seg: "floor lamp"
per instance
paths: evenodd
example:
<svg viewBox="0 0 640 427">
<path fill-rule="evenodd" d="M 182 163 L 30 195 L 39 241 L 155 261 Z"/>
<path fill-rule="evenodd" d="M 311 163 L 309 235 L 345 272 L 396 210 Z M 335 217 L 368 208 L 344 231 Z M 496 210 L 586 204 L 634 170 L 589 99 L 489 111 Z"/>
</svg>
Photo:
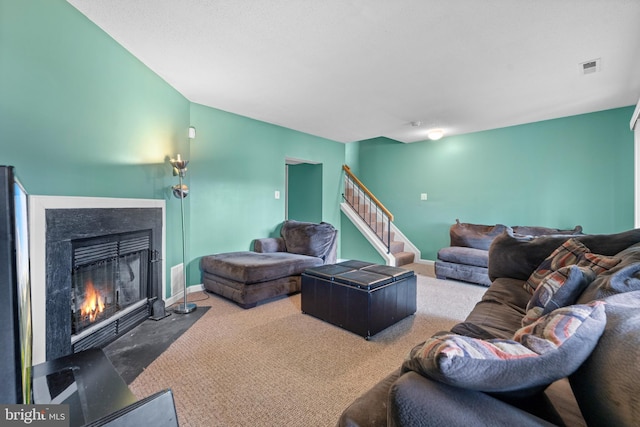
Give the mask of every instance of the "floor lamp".
<svg viewBox="0 0 640 427">
<path fill-rule="evenodd" d="M 183 179 L 186 173 L 189 161 L 181 159 L 180 153 L 178 154 L 176 159 L 170 159 L 170 162 L 173 167 L 174 172 L 179 178 L 179 184 L 172 187 L 172 192 L 175 197 L 180 199 L 181 209 L 182 243 L 183 277 L 183 290 L 184 302 L 178 305 L 174 310 L 175 313 L 186 314 L 192 312 L 198 307 L 193 303 L 187 303 L 187 281 L 185 256 L 186 252 L 186 236 L 185 225 L 184 202 L 184 198 L 186 198 L 189 192 L 188 186 L 183 184 Z"/>
</svg>

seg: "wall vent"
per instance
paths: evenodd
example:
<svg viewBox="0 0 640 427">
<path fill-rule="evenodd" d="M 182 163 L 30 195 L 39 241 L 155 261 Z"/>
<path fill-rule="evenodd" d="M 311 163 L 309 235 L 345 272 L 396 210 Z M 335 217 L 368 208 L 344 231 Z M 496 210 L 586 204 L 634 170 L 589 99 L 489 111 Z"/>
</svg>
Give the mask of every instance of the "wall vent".
<svg viewBox="0 0 640 427">
<path fill-rule="evenodd" d="M 183 264 L 181 263 L 176 265 L 171 268 L 171 296 L 182 295 L 184 292 L 184 271 Z"/>
<path fill-rule="evenodd" d="M 579 64 L 579 70 L 581 74 L 586 75 L 595 73 L 600 71 L 601 67 L 601 60 L 602 59 L 598 58 L 597 59 L 593 59 Z"/>
</svg>

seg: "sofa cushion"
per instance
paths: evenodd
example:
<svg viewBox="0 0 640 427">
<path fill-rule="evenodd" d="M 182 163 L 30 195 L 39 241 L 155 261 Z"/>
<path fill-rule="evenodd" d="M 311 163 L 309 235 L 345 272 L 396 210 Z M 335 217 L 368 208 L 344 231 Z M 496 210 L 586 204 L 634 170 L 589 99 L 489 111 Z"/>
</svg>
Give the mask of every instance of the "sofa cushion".
<svg viewBox="0 0 640 427">
<path fill-rule="evenodd" d="M 470 322 L 465 321 L 457 324 L 452 327 L 450 331 L 451 332 L 457 335 L 460 335 L 472 338 L 485 339 L 492 339 L 496 336 L 486 330 L 483 326 Z"/>
<path fill-rule="evenodd" d="M 484 267 L 488 267 L 488 254 L 487 250 L 466 247 L 450 246 L 439 250 L 437 254 L 438 259 L 448 262 L 469 265 Z"/>
<path fill-rule="evenodd" d="M 565 241 L 572 238 L 581 242 L 594 253 L 610 256 L 615 255 L 633 245 L 640 242 L 640 228 L 614 234 L 591 234 L 572 236 L 562 236 L 558 235 L 537 237 L 523 237 L 515 236 L 511 230 L 507 230 L 495 238 L 489 250 L 489 275 L 492 281 L 499 277 L 508 277 L 525 281 L 547 256 Z"/>
<path fill-rule="evenodd" d="M 308 268 L 319 266 L 323 264 L 323 260 L 319 258 L 282 252 L 270 253 L 244 252 L 234 252 L 205 256 L 201 258 L 201 269 L 205 272 L 246 284 L 258 283 L 294 275 L 300 275 Z"/>
<path fill-rule="evenodd" d="M 284 222 L 281 231 L 281 235 L 284 240 L 287 252 L 317 257 L 324 257 L 329 251 L 334 243 L 338 231 L 330 224 L 323 222 L 319 223 L 309 223 L 290 220 Z"/>
<path fill-rule="evenodd" d="M 477 284 L 484 286 L 490 286 L 491 282 L 488 277 L 487 268 L 485 267 L 455 263 L 437 260 L 434 264 L 436 277 L 440 279 L 448 279 L 459 280 Z"/>
<path fill-rule="evenodd" d="M 497 399 L 486 393 L 462 389 L 431 380 L 415 372 L 406 372 L 391 386 L 388 395 L 388 417 L 378 423 L 368 422 L 348 424 L 339 423 L 338 427 L 412 426 L 426 427 L 459 426 L 488 426 L 551 427 L 563 425 L 563 421 L 545 399 L 541 396 L 532 396 L 521 400 L 526 402 L 526 407 L 522 409 L 510 403 Z M 387 398 L 379 405 L 386 408 Z M 369 408 L 373 412 L 377 408 Z"/>
<path fill-rule="evenodd" d="M 483 340 L 450 334 L 437 335 L 411 350 L 410 354 L 402 369 L 415 371 L 435 380 L 459 387 L 488 392 L 502 392 L 530 390 L 535 392 L 557 380 L 573 373 L 591 353 L 604 329 L 606 321 L 604 303 L 596 301 L 586 305 L 577 305 L 561 308 L 542 317 L 532 324 L 517 330 L 511 340 L 497 339 Z"/>
<path fill-rule="evenodd" d="M 525 308 L 531 296 L 523 288 L 523 281 L 505 278 L 501 278 L 494 281 L 474 308 L 465 319 L 465 323 L 470 323 L 480 326 L 495 338 L 499 338 L 510 339 L 517 330 L 522 327 L 521 321 L 526 312 Z"/>
<path fill-rule="evenodd" d="M 527 312 L 522 321 L 523 326 L 529 325 L 542 316 L 558 308 L 574 304 L 586 286 L 592 282 L 596 277 L 596 273 L 589 267 L 581 267 L 576 265 L 572 265 L 561 268 L 545 277 L 538 287 L 527 305 Z"/>
</svg>

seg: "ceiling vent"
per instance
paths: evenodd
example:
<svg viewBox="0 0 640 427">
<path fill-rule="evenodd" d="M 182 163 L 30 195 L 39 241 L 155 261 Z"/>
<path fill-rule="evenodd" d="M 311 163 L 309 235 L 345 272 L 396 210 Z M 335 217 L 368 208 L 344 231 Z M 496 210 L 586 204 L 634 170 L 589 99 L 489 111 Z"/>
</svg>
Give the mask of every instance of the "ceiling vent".
<svg viewBox="0 0 640 427">
<path fill-rule="evenodd" d="M 601 60 L 602 59 L 599 58 L 591 60 L 579 64 L 579 69 L 581 74 L 586 75 L 595 73 L 600 71 L 601 67 Z"/>
</svg>

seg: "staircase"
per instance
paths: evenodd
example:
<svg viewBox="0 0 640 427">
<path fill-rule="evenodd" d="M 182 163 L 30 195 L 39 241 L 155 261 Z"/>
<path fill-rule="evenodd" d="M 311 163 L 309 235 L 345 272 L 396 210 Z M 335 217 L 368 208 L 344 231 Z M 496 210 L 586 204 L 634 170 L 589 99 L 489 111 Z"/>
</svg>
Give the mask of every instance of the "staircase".
<svg viewBox="0 0 640 427">
<path fill-rule="evenodd" d="M 383 257 L 387 260 L 388 265 L 400 266 L 416 262 L 416 254 L 419 259 L 419 252 L 397 228 L 393 223 L 393 216 L 350 171 L 349 167 L 345 165 L 343 169 L 345 173 L 345 191 L 343 195 L 345 202 L 341 207 L 343 211 Z"/>
</svg>

